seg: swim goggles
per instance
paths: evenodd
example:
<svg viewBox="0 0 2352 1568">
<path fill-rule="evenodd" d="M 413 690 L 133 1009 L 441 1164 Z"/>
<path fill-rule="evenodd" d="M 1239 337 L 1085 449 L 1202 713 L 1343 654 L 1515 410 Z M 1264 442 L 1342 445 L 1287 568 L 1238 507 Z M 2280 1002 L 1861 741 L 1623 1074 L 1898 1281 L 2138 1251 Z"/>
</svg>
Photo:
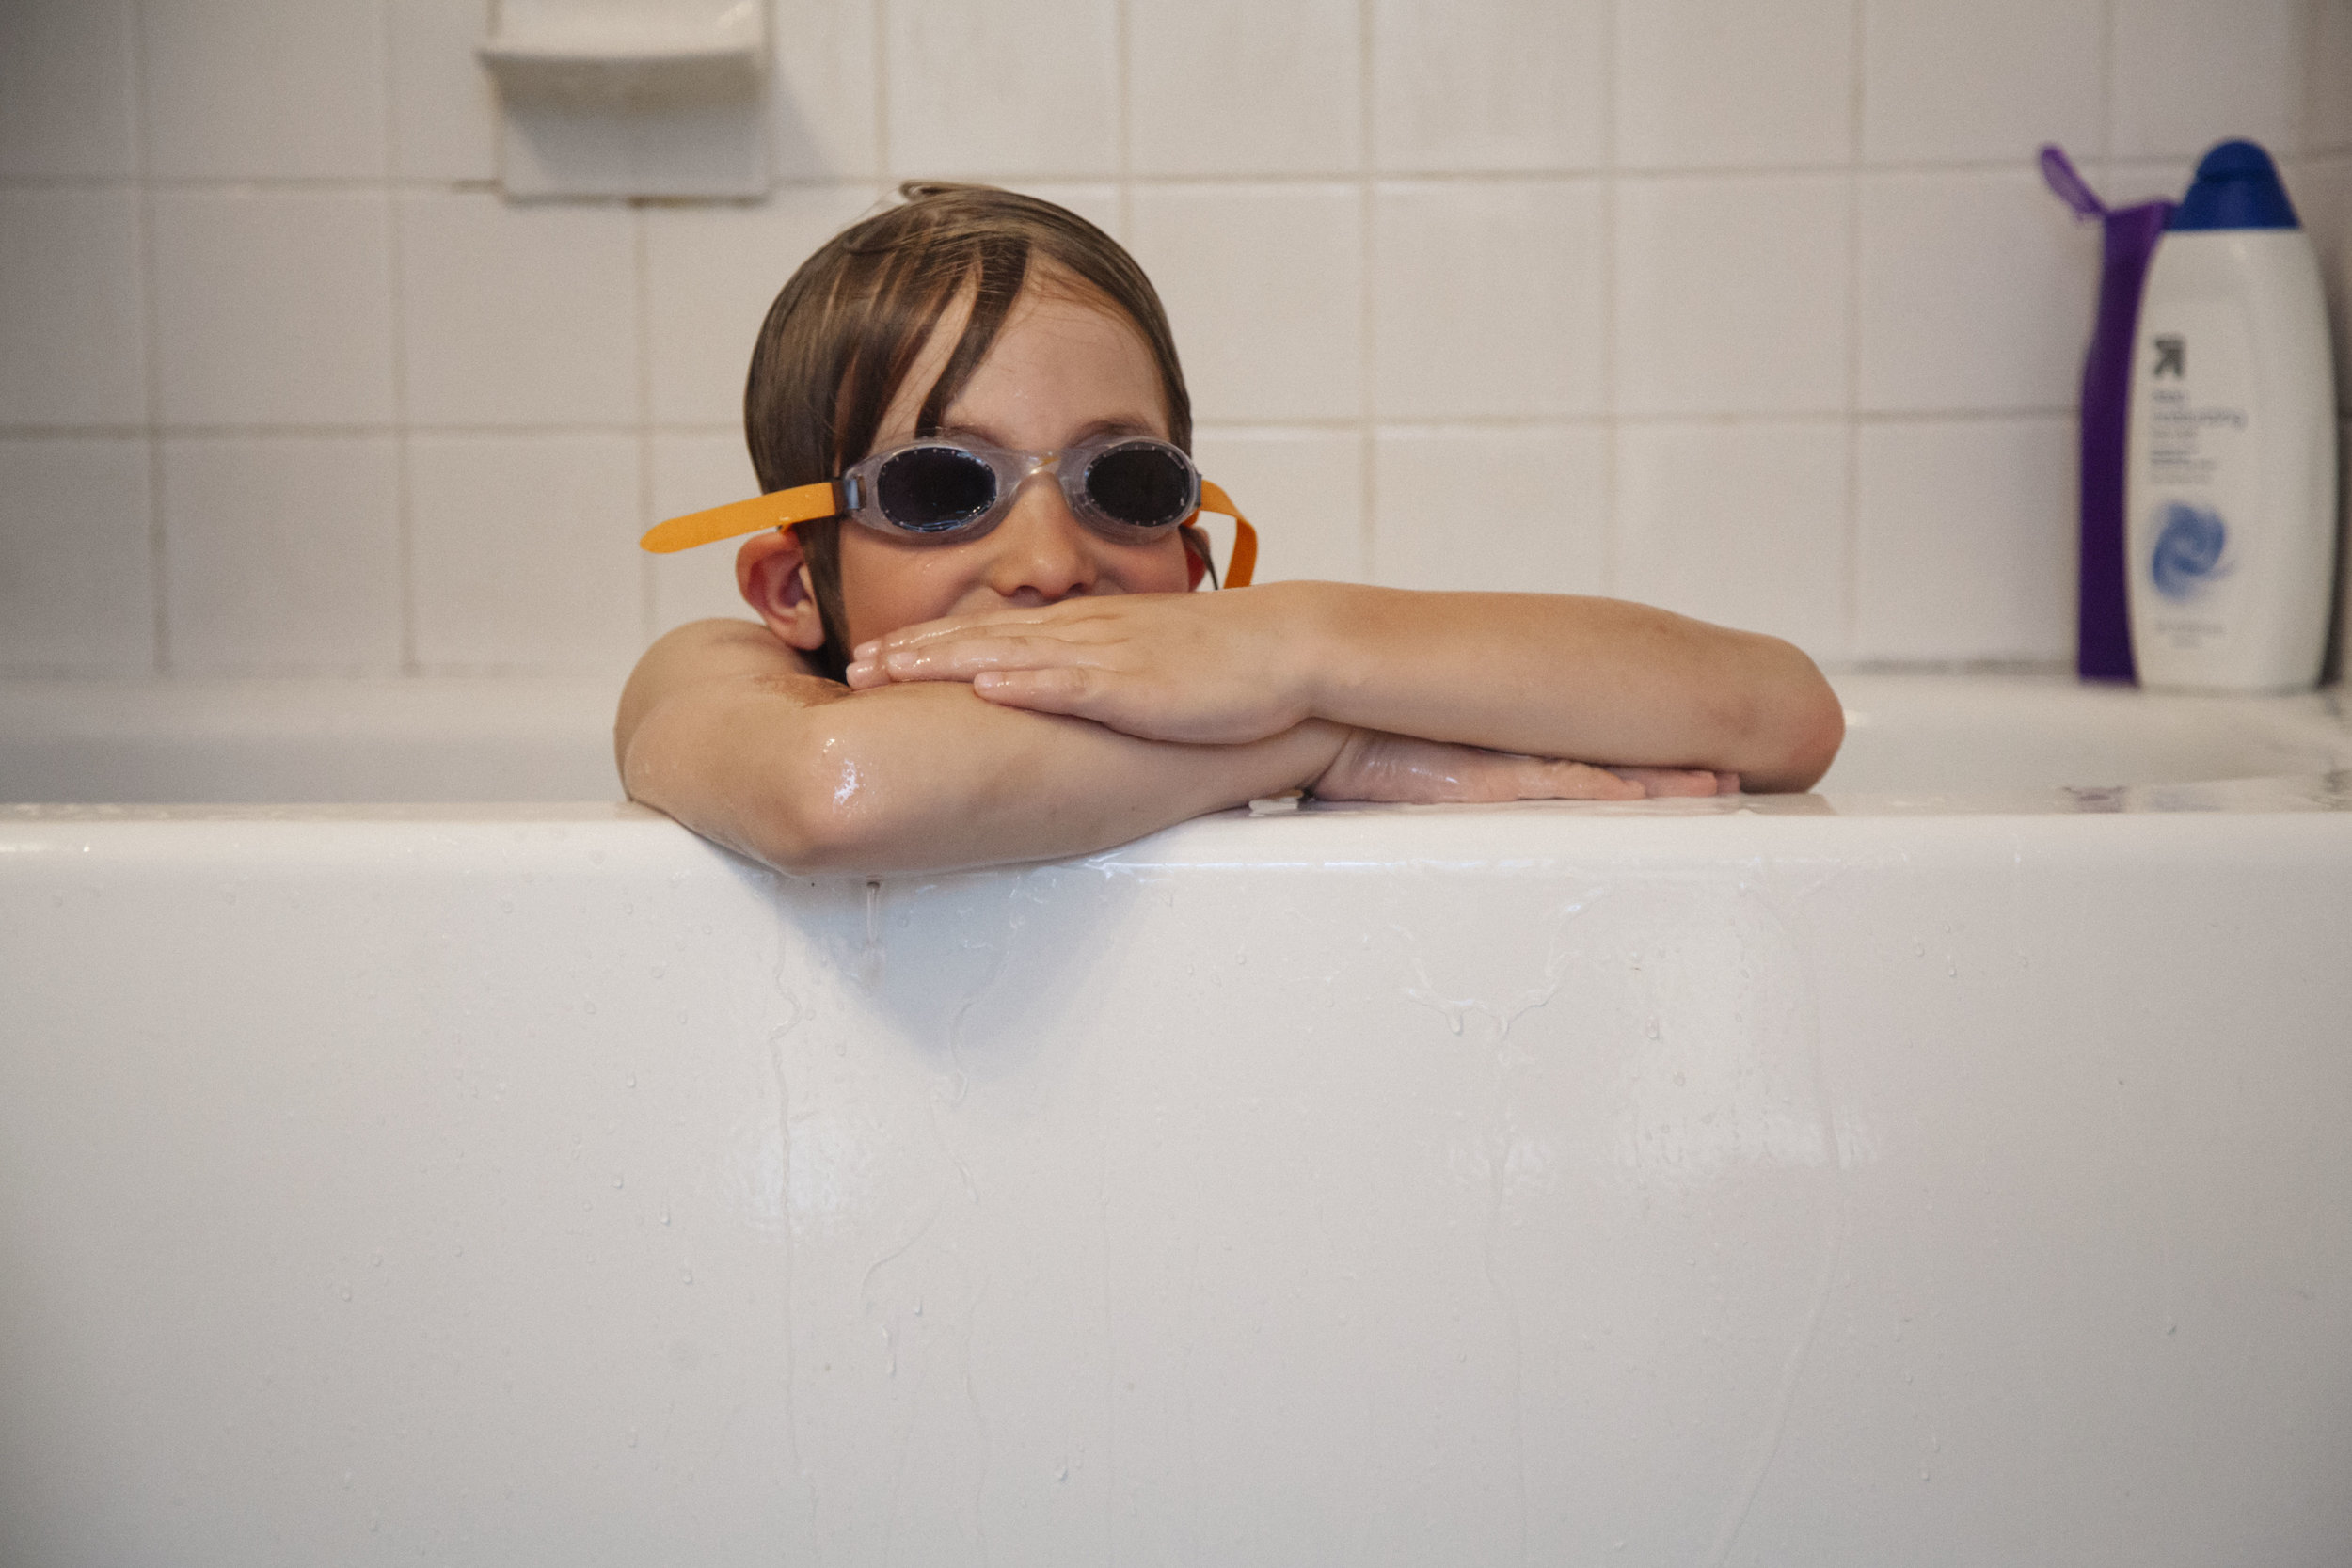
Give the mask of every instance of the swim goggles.
<svg viewBox="0 0 2352 1568">
<path fill-rule="evenodd" d="M 1257 551 L 1255 531 L 1218 487 L 1203 479 L 1186 453 L 1168 442 L 1131 436 L 1105 436 L 1057 451 L 1039 453 L 941 438 L 918 439 L 869 456 L 833 480 L 793 488 L 664 521 L 644 534 L 640 547 L 664 554 L 771 528 L 787 530 L 803 522 L 840 517 L 902 542 L 952 542 L 979 538 L 1002 521 L 1026 480 L 1041 471 L 1052 471 L 1073 515 L 1099 535 L 1124 544 L 1163 537 L 1205 508 L 1233 517 L 1237 532 L 1224 583 L 1237 587 L 1249 583 Z"/>
</svg>

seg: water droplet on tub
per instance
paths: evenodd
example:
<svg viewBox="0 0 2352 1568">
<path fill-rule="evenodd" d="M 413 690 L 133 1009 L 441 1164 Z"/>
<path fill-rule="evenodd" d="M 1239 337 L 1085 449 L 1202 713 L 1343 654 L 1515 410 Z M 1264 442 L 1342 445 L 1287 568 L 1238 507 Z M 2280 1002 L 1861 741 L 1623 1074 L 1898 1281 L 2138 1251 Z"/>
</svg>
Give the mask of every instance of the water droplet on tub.
<svg viewBox="0 0 2352 1568">
<path fill-rule="evenodd" d="M 1913 946 L 1915 957 L 1924 957 L 1927 949 L 1923 939 L 1915 939 Z"/>
<path fill-rule="evenodd" d="M 637 1077 L 633 1073 L 626 1076 L 625 1085 L 627 1088 L 633 1089 L 637 1086 Z"/>
<path fill-rule="evenodd" d="M 1654 1014 L 1646 1021 L 1645 1033 L 1651 1041 L 1661 1039 L 1662 1032 L 1660 1021 Z"/>
<path fill-rule="evenodd" d="M 682 1283 L 691 1286 L 693 1282 L 693 1273 L 690 1265 L 681 1268 Z"/>
<path fill-rule="evenodd" d="M 613 1178 L 612 1184 L 616 1191 L 623 1190 L 625 1186 L 625 1179 L 622 1174 L 616 1173 Z"/>
</svg>

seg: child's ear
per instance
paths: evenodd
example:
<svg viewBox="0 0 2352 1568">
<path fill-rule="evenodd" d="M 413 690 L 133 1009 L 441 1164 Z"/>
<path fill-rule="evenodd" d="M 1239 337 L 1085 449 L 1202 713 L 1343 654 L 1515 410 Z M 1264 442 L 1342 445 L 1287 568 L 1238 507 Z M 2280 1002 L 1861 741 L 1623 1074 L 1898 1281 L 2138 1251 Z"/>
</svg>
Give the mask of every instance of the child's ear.
<svg viewBox="0 0 2352 1568">
<path fill-rule="evenodd" d="M 764 531 L 746 541 L 739 551 L 736 567 L 739 591 L 745 601 L 776 636 L 791 647 L 811 652 L 822 647 L 827 638 L 802 546 L 792 530 Z"/>
</svg>

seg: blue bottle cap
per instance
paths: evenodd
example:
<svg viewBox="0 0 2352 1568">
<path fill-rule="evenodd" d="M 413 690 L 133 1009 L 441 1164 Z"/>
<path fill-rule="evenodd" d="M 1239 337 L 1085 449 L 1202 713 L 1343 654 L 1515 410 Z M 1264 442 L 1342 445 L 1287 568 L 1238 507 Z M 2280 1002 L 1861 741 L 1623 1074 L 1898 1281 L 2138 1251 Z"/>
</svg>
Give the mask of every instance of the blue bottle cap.
<svg viewBox="0 0 2352 1568">
<path fill-rule="evenodd" d="M 2269 155 L 2255 142 L 2233 139 L 2215 146 L 2201 161 L 2191 186 L 2167 226 L 2168 230 L 2276 230 L 2299 228 L 2298 220 Z"/>
</svg>

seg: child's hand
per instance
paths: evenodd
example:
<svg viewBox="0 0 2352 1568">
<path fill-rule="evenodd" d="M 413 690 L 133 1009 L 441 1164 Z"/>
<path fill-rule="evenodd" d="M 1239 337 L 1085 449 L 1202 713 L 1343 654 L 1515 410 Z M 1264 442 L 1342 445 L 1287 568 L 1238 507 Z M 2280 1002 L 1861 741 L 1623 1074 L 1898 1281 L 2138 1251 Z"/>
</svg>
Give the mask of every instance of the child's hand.
<svg viewBox="0 0 2352 1568">
<path fill-rule="evenodd" d="M 1109 595 L 941 620 L 907 627 L 856 648 L 847 682 L 854 689 L 922 680 L 968 681 L 978 695 L 997 705 L 1084 718 L 1139 738 L 1196 743 L 1242 744 L 1282 733 L 1310 716 L 1297 613 L 1278 587 L 1239 594 Z"/>
<path fill-rule="evenodd" d="M 1691 797 L 1738 793 L 1738 777 L 1706 770 L 1639 768 L 1610 769 L 1581 763 L 1495 752 L 1360 729 L 1351 735 L 1333 762 L 1311 785 L 1313 794 L 1325 799 L 1411 803 L 1489 802 L 1526 800 L 1623 800 L 1669 796 Z"/>
</svg>

